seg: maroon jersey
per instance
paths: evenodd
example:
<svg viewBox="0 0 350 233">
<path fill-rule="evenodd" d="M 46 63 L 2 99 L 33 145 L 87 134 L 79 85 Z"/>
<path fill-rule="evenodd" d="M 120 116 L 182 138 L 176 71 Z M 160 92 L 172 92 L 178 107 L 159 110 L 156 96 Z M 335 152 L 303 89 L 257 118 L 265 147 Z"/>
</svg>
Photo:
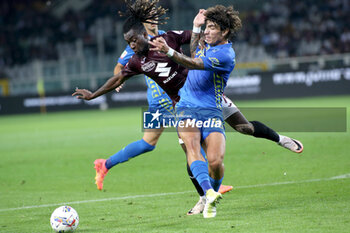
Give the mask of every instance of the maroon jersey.
<svg viewBox="0 0 350 233">
<path fill-rule="evenodd" d="M 169 96 L 175 103 L 179 101 L 178 91 L 184 84 L 187 76 L 188 70 L 170 59 L 165 54 L 149 50 L 147 55 L 133 55 L 122 71 L 122 75 L 126 77 L 130 77 L 139 74 L 144 74 L 154 80 Z M 181 45 L 190 43 L 191 35 L 191 31 L 170 31 L 166 33 L 153 38 L 151 40 L 158 37 L 163 37 L 169 46 L 178 52 L 182 53 Z"/>
</svg>

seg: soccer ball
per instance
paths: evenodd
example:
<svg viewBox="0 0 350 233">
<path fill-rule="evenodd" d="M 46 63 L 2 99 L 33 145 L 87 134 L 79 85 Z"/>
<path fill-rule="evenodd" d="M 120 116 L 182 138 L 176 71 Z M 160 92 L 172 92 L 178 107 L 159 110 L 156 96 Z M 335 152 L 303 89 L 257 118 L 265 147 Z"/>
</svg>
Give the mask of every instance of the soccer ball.
<svg viewBox="0 0 350 233">
<path fill-rule="evenodd" d="M 72 232 L 78 227 L 79 222 L 79 218 L 78 214 L 75 209 L 69 206 L 61 206 L 54 210 L 54 211 L 51 216 L 50 221 L 50 222 L 52 229 L 59 233 Z"/>
</svg>

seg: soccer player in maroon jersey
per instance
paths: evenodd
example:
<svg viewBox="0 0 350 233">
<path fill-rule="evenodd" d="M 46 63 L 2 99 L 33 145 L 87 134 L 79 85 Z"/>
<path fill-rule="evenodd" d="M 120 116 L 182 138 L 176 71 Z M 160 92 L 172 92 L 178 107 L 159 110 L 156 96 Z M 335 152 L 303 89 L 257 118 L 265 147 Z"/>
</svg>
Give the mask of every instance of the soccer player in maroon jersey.
<svg viewBox="0 0 350 233">
<path fill-rule="evenodd" d="M 77 89 L 72 95 L 85 100 L 90 100 L 111 91 L 120 85 L 129 78 L 137 74 L 145 74 L 150 77 L 160 85 L 167 93 L 175 104 L 179 100 L 178 91 L 183 85 L 187 75 L 187 70 L 175 63 L 165 55 L 155 52 L 149 51 L 148 36 L 142 23 L 151 20 L 159 20 L 162 12 L 153 11 L 153 13 L 149 12 L 142 17 L 141 15 L 131 17 L 125 22 L 123 30 L 125 39 L 136 54 L 132 57 L 122 71 L 108 80 L 103 86 L 93 93 L 85 89 Z M 282 146 L 299 153 L 297 146 L 292 139 L 288 138 L 287 143 L 281 142 L 281 137 L 271 129 L 259 122 L 248 122 L 236 107 L 227 118 L 230 125 L 238 131 L 242 133 L 252 135 L 256 137 L 262 137 L 274 141 L 279 142 Z M 171 31 L 160 36 L 166 40 L 168 45 L 181 53 L 181 45 L 190 42 L 191 32 L 187 31 L 179 32 Z M 224 100 L 228 105 L 235 107 L 230 100 Z M 145 4 L 150 1 L 142 1 Z"/>
</svg>

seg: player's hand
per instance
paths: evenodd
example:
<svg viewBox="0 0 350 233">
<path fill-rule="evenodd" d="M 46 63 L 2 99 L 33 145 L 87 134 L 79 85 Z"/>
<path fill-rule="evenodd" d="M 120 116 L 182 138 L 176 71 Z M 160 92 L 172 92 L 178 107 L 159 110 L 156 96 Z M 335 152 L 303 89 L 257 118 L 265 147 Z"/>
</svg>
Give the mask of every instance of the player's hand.
<svg viewBox="0 0 350 233">
<path fill-rule="evenodd" d="M 125 83 L 122 84 L 116 88 L 115 87 L 115 91 L 119 93 L 122 88 L 123 88 L 124 84 Z"/>
<path fill-rule="evenodd" d="M 204 9 L 200 9 L 198 13 L 195 17 L 193 22 L 194 26 L 199 27 L 200 27 L 205 24 L 205 20 L 206 18 L 204 14 L 207 11 Z"/>
<path fill-rule="evenodd" d="M 166 42 L 164 38 L 163 37 L 159 37 L 153 40 L 148 42 L 149 44 L 153 46 L 153 47 L 150 48 L 151 51 L 157 51 L 163 53 L 167 53 L 169 49 L 169 47 Z"/>
<path fill-rule="evenodd" d="M 90 100 L 94 98 L 91 97 L 93 97 L 92 92 L 86 89 L 80 89 L 76 88 L 74 93 L 71 95 L 74 96 L 78 99 Z"/>
</svg>

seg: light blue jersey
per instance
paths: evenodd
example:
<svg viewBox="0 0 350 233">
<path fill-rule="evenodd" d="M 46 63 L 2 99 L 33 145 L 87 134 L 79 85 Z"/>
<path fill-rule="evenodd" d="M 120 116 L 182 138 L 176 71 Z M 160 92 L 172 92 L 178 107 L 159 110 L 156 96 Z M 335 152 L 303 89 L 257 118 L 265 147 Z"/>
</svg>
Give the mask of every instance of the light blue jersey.
<svg viewBox="0 0 350 233">
<path fill-rule="evenodd" d="M 150 109 L 160 109 L 165 111 L 161 111 L 161 112 L 166 113 L 173 112 L 173 108 L 171 99 L 170 98 L 162 88 L 154 81 L 150 78 L 148 76 L 144 75 L 145 80 L 148 88 L 147 89 L 147 98 Z M 118 60 L 118 63 L 122 64 L 124 66 L 127 64 L 130 59 L 134 54 L 134 52 L 130 47 L 129 45 L 128 45 Z M 158 33 L 160 35 L 165 33 L 165 31 L 159 30 Z M 153 36 L 148 35 L 151 37 Z"/>
<path fill-rule="evenodd" d="M 213 132 L 219 132 L 225 135 L 223 123 L 222 108 L 222 96 L 229 76 L 235 65 L 235 54 L 231 42 L 229 43 L 212 47 L 208 45 L 202 50 L 197 49 L 195 58 L 196 57 L 202 58 L 205 70 L 190 70 L 184 85 L 179 92 L 180 96 L 180 100 L 176 105 L 176 113 L 178 120 L 195 119 L 196 121 L 207 122 L 207 126 L 201 124 L 201 126 L 197 126 L 201 133 L 201 140 L 205 140 L 208 135 Z"/>
<path fill-rule="evenodd" d="M 225 87 L 230 74 L 234 68 L 235 64 L 235 53 L 232 47 L 232 43 L 225 44 L 212 47 L 208 45 L 205 49 L 201 50 L 197 49 L 195 58 L 196 57 L 202 58 L 205 70 L 190 70 L 188 74 L 186 82 L 179 92 L 181 98 L 177 106 L 197 108 L 214 108 L 221 109 L 221 101 L 224 90 Z"/>
</svg>

